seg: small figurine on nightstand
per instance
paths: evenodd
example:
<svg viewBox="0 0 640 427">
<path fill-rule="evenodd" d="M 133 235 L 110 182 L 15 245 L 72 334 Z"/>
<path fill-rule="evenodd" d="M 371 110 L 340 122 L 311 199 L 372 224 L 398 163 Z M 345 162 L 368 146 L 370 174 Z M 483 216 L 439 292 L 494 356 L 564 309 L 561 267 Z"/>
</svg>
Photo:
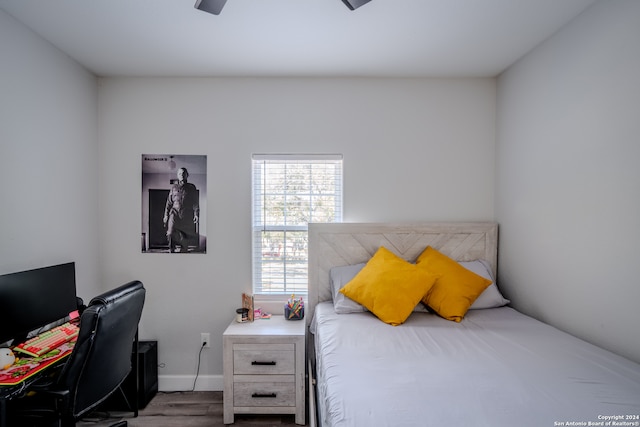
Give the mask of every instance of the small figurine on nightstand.
<svg viewBox="0 0 640 427">
<path fill-rule="evenodd" d="M 295 299 L 293 293 L 291 297 L 287 302 L 284 307 L 284 315 L 285 319 L 290 320 L 300 320 L 304 318 L 304 303 L 302 297 L 298 299 Z"/>
<path fill-rule="evenodd" d="M 254 309 L 254 319 L 269 319 L 271 318 L 271 314 L 263 310 L 263 309 L 259 307 Z"/>
</svg>

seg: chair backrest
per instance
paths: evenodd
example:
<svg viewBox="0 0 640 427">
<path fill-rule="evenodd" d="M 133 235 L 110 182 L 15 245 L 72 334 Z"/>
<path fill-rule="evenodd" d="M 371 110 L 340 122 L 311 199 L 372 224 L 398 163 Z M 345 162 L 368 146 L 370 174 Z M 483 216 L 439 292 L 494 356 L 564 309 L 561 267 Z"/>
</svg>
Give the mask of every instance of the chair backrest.
<svg viewBox="0 0 640 427">
<path fill-rule="evenodd" d="M 146 290 L 140 281 L 132 281 L 92 299 L 82 314 L 77 342 L 58 379 L 58 385 L 70 391 L 67 410 L 69 415 L 76 418 L 86 413 L 101 403 L 120 386 L 130 372 L 132 349 L 144 303 Z"/>
</svg>

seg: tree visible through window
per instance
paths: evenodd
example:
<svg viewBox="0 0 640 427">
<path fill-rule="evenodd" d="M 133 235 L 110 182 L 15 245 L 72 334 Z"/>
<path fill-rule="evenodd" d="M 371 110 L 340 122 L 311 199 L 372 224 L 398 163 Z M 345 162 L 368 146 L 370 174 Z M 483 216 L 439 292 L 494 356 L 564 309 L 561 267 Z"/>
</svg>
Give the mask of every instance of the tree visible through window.
<svg viewBox="0 0 640 427">
<path fill-rule="evenodd" d="M 252 160 L 253 164 L 253 208 L 252 212 L 253 230 L 253 289 L 255 294 L 307 294 L 307 268 L 308 254 L 307 225 L 311 222 L 342 222 L 342 155 L 254 155 Z"/>
</svg>

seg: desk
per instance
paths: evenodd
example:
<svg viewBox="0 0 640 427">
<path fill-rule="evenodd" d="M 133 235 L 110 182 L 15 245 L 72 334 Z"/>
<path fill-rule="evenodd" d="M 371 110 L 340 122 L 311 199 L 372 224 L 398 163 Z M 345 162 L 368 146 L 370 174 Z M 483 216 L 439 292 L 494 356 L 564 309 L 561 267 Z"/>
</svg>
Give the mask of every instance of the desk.
<svg viewBox="0 0 640 427">
<path fill-rule="evenodd" d="M 27 379 L 16 385 L 4 386 L 0 386 L 0 427 L 8 427 L 6 416 L 7 412 L 7 401 L 20 396 L 28 390 L 31 385 L 46 374 L 48 370 L 43 370 Z M 55 365 L 50 365 L 49 368 L 53 367 Z"/>
<path fill-rule="evenodd" d="M 23 357 L 20 353 L 16 352 L 18 359 L 9 369 L 0 372 L 0 427 L 7 427 L 6 412 L 6 401 L 21 396 L 35 382 L 51 371 L 51 369 L 62 364 L 71 353 L 76 341 L 63 344 L 54 351 L 41 358 Z"/>
</svg>

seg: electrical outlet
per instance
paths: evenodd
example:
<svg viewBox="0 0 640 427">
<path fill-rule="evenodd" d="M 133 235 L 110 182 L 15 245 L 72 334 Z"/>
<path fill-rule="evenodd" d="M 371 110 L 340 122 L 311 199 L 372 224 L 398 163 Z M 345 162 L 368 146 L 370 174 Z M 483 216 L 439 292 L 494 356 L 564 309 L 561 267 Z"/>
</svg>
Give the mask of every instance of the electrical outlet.
<svg viewBox="0 0 640 427">
<path fill-rule="evenodd" d="M 201 347 L 210 348 L 210 334 L 208 333 L 201 333 Z"/>
</svg>

